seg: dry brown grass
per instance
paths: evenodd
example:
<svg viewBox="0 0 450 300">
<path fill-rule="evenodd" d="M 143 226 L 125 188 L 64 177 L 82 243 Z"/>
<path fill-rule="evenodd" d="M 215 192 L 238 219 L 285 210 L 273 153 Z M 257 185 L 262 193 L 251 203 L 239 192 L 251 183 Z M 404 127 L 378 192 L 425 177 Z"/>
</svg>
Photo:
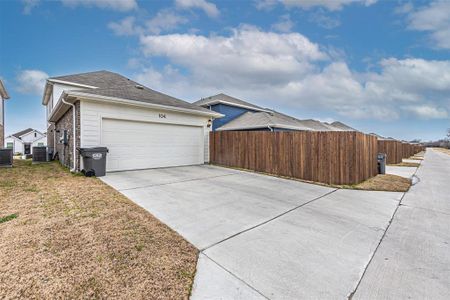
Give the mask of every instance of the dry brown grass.
<svg viewBox="0 0 450 300">
<path fill-rule="evenodd" d="M 419 167 L 420 165 L 419 163 L 403 162 L 396 164 L 392 164 L 388 166 L 393 166 L 408 167 Z"/>
<path fill-rule="evenodd" d="M 342 188 L 348 188 L 360 190 L 385 191 L 400 192 L 407 192 L 411 185 L 411 180 L 400 176 L 388 174 L 380 174 L 367 180 L 359 184 L 350 186 L 339 186 Z"/>
<path fill-rule="evenodd" d="M 14 161 L 15 167 L 10 169 L 0 169 L 0 218 L 16 213 L 17 217 L 0 224 L 0 298 L 47 299 L 51 298 L 86 299 L 104 298 L 141 299 L 184 299 L 189 296 L 197 260 L 197 250 L 176 233 L 160 222 L 147 212 L 96 178 L 87 178 L 71 174 L 56 163 L 33 165 L 28 161 Z"/>
<path fill-rule="evenodd" d="M 450 149 L 440 148 L 433 148 L 443 153 L 450 155 Z"/>
</svg>

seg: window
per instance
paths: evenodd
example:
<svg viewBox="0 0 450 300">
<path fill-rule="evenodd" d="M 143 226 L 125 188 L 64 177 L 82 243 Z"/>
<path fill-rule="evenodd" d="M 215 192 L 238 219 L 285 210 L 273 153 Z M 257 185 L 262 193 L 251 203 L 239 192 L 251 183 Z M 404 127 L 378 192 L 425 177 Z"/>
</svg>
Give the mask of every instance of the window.
<svg viewBox="0 0 450 300">
<path fill-rule="evenodd" d="M 44 143 L 43 142 L 39 142 L 38 145 L 39 147 L 44 146 Z"/>
<path fill-rule="evenodd" d="M 35 137 L 37 137 L 37 133 L 35 131 L 34 136 Z"/>
<path fill-rule="evenodd" d="M 7 145 L 8 150 L 9 149 L 13 149 L 13 142 L 8 142 Z"/>
</svg>

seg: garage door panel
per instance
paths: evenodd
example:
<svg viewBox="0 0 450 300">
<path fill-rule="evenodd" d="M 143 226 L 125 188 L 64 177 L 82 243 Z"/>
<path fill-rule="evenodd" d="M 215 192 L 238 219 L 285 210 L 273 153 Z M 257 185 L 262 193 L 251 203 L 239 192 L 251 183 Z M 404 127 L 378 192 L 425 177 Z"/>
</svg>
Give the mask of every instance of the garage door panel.
<svg viewBox="0 0 450 300">
<path fill-rule="evenodd" d="M 185 165 L 202 164 L 204 160 L 203 154 L 204 150 L 203 127 L 155 123 L 151 123 L 108 119 L 103 119 L 102 124 L 102 144 L 109 148 L 109 154 L 107 160 L 107 171 L 113 171 L 139 169 L 174 166 Z"/>
</svg>

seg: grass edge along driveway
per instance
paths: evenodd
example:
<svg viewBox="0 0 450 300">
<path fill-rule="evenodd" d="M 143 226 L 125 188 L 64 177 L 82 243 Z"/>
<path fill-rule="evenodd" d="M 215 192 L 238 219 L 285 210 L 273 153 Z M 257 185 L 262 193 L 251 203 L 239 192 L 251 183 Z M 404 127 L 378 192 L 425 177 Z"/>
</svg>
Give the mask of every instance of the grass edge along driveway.
<svg viewBox="0 0 450 300">
<path fill-rule="evenodd" d="M 0 169 L 0 218 L 16 215 L 0 224 L 0 298 L 91 298 L 188 299 L 195 272 L 198 252 L 196 248 L 150 214 L 96 178 L 88 178 L 72 174 L 55 162 L 47 164 L 32 165 L 30 161 L 15 160 L 13 169 Z"/>
</svg>

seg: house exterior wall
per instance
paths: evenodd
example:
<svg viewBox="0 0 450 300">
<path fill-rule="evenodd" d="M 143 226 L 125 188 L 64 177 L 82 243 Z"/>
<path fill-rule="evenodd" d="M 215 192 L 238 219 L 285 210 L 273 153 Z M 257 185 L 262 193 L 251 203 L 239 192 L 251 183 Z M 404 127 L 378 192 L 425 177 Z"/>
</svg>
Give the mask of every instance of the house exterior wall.
<svg viewBox="0 0 450 300">
<path fill-rule="evenodd" d="M 1 95 L 0 98 L 0 148 L 2 148 L 4 144 L 5 133 L 4 120 L 4 100 Z"/>
<path fill-rule="evenodd" d="M 5 142 L 4 135 L 4 126 L 0 124 L 0 148 L 2 148 Z"/>
<path fill-rule="evenodd" d="M 32 142 L 31 146 L 33 147 L 42 146 L 47 146 L 47 138 L 44 134 L 42 137 Z"/>
<path fill-rule="evenodd" d="M 19 153 L 23 154 L 24 150 L 23 147 L 23 143 L 19 140 L 15 138 L 11 137 L 7 137 L 6 139 L 5 137 L 4 147 L 6 148 L 8 144 L 9 143 L 13 143 L 13 153 Z"/>
<path fill-rule="evenodd" d="M 54 138 L 54 134 L 55 134 L 54 130 L 55 128 L 53 124 L 49 124 L 48 128 L 47 129 L 46 143 L 49 149 L 53 150 L 55 145 L 54 144 L 55 139 Z"/>
<path fill-rule="evenodd" d="M 71 107 L 55 124 L 55 128 L 54 132 L 56 139 L 56 144 L 54 145 L 54 149 L 55 153 L 58 153 L 58 158 L 61 163 L 62 164 L 68 167 L 72 167 L 73 163 L 74 155 L 73 150 L 74 140 L 76 143 L 76 147 L 80 147 L 80 101 L 75 103 L 77 113 L 76 118 L 76 122 L 77 126 L 76 131 L 76 137 L 74 137 L 73 118 L 73 108 Z M 60 142 L 65 130 L 67 130 L 68 134 L 68 144 L 66 145 Z M 80 163 L 78 158 L 78 168 Z M 75 155 L 79 155 L 76 152 Z"/>
<path fill-rule="evenodd" d="M 32 132 L 26 134 L 22 136 L 21 137 L 21 141 L 22 139 L 23 143 L 31 143 L 35 141 L 37 139 L 39 139 L 45 136 L 45 135 L 41 133 L 36 131 L 32 131 Z"/>
<path fill-rule="evenodd" d="M 232 106 L 221 103 L 210 106 L 209 108 L 213 111 L 220 113 L 224 115 L 224 117 L 217 119 L 213 121 L 212 129 L 213 131 L 234 119 L 247 112 L 254 112 L 256 111 L 244 108 Z"/>
<path fill-rule="evenodd" d="M 153 109 L 134 106 L 121 104 L 98 102 L 86 100 L 82 100 L 80 105 L 81 141 L 80 140 L 81 147 L 88 147 L 107 146 L 102 143 L 101 137 L 102 135 L 102 118 L 129 120 L 155 123 L 197 126 L 203 127 L 204 133 L 204 144 L 205 148 L 204 155 L 205 162 L 209 161 L 209 129 L 207 125 L 209 118 L 208 116 L 202 116 L 170 111 L 162 109 Z"/>
</svg>

